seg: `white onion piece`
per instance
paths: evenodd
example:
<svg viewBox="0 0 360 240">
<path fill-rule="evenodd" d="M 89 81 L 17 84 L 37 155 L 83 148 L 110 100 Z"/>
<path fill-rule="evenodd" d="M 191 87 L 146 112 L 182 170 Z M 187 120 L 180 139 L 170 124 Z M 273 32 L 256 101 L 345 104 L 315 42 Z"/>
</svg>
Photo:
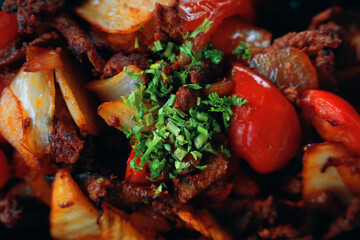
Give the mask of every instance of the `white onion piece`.
<svg viewBox="0 0 360 240">
<path fill-rule="evenodd" d="M 34 168 L 39 167 L 39 162 L 37 158 L 26 148 L 22 145 L 21 139 L 23 139 L 24 132 L 23 117 L 23 110 L 20 102 L 13 92 L 9 87 L 6 87 L 2 93 L 0 101 L 0 131 L 3 136 L 13 147 L 19 151 L 28 165 Z"/>
<path fill-rule="evenodd" d="M 106 32 L 113 33 L 128 33 L 136 31 L 144 24 L 151 19 L 157 2 L 162 3 L 160 4 L 171 6 L 175 4 L 176 0 L 131 0 L 133 1 L 125 0 L 85 0 L 80 6 L 76 8 L 76 12 L 84 19 Z"/>
<path fill-rule="evenodd" d="M 337 196 L 344 204 L 348 204 L 351 200 L 353 196 L 351 192 L 344 182 L 336 167 L 328 167 L 326 171 L 322 172 L 323 167 L 329 158 L 347 157 L 351 156 L 350 152 L 347 150 L 345 146 L 339 143 L 322 143 L 320 144 L 314 144 L 307 146 L 305 152 L 303 162 L 303 170 L 302 174 L 303 180 L 303 197 L 306 199 L 310 199 L 315 196 L 323 192 L 330 192 Z"/>
<path fill-rule="evenodd" d="M 75 62 L 73 61 L 74 59 L 67 55 L 63 54 L 62 57 L 63 66 L 59 68 L 55 69 L 56 80 L 59 85 L 62 94 L 68 109 L 76 125 L 82 130 L 93 135 L 97 135 L 99 132 L 101 123 L 96 111 L 96 105 L 93 100 L 92 96 L 89 93 L 84 87 L 86 81 L 85 78 L 86 74 L 81 71 L 81 67 Z"/>
<path fill-rule="evenodd" d="M 37 72 L 24 72 L 22 68 L 11 84 L 10 87 L 20 102 L 23 110 L 22 117 L 24 129 L 24 133 L 21 141 L 26 148 L 37 157 L 40 158 L 50 151 L 50 144 L 49 137 L 53 131 L 53 119 L 55 107 L 54 100 L 55 102 L 55 96 L 54 75 L 52 70 Z"/>
<path fill-rule="evenodd" d="M 146 81 L 144 75 L 140 76 L 138 79 L 134 79 L 129 76 L 126 72 L 122 71 L 122 72 L 110 78 L 102 80 L 98 80 L 90 82 L 87 86 L 88 89 L 96 92 L 99 98 L 102 102 L 119 101 L 123 100 L 121 96 L 128 97 L 131 92 L 136 90 L 136 83 L 142 82 Z M 142 72 L 139 68 L 133 65 L 127 66 L 127 72 L 131 72 L 133 71 L 136 73 Z"/>
<path fill-rule="evenodd" d="M 98 107 L 98 113 L 105 121 L 108 125 L 117 128 L 121 131 L 121 127 L 125 126 L 129 129 L 133 129 L 135 125 L 136 122 L 133 121 L 133 119 L 136 115 L 136 111 L 135 109 L 131 107 L 126 105 L 123 101 L 116 101 L 114 102 L 106 102 L 102 104 Z M 152 126 L 146 126 L 148 127 L 144 127 L 143 131 L 150 131 Z M 150 109 L 151 105 L 147 103 L 143 103 Z"/>
</svg>

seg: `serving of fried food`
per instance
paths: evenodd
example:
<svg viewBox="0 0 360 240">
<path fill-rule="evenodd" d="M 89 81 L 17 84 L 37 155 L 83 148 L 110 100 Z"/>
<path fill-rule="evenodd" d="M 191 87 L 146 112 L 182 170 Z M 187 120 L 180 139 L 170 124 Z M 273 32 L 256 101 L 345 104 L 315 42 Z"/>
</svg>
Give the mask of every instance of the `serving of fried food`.
<svg viewBox="0 0 360 240">
<path fill-rule="evenodd" d="M 224 240 L 237 239 L 360 239 L 360 4 L 337 0 L 327 2 L 304 0 L 102 0 L 6 0 L 0 3 L 0 239 L 113 240 L 204 239 Z"/>
</svg>

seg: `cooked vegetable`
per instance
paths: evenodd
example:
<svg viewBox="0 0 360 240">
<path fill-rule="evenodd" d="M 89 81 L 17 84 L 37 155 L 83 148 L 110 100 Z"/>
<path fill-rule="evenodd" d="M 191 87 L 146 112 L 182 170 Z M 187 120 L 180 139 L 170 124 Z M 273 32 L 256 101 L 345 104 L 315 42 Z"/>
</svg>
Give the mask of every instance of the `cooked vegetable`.
<svg viewBox="0 0 360 240">
<path fill-rule="evenodd" d="M 323 169 L 329 158 L 343 158 L 350 157 L 351 153 L 341 144 L 335 143 L 324 143 L 320 144 L 313 144 L 306 147 L 303 162 L 304 165 L 302 174 L 303 180 L 303 194 L 304 198 L 309 199 L 313 196 L 322 192 L 328 191 L 334 193 L 344 204 L 349 203 L 353 196 L 351 192 L 344 182 L 336 167 L 331 167 Z"/>
<path fill-rule="evenodd" d="M 63 64 L 59 55 L 57 52 L 51 49 L 46 49 L 33 46 L 29 46 L 27 49 L 27 61 L 24 65 L 23 70 L 26 72 L 35 72 L 51 70 L 62 66 Z"/>
<path fill-rule="evenodd" d="M 45 71 L 30 73 L 32 72 L 25 72 L 21 70 L 13 81 L 10 87 L 14 94 L 19 100 L 22 107 L 22 121 L 24 132 L 21 141 L 24 146 L 37 157 L 40 158 L 50 151 L 50 146 L 49 137 L 53 130 L 52 122 L 55 109 L 55 91 L 53 71 Z"/>
<path fill-rule="evenodd" d="M 39 167 L 39 162 L 37 157 L 32 153 L 22 144 L 21 140 L 24 134 L 23 115 L 23 110 L 20 102 L 13 92 L 10 87 L 6 87 L 2 93 L 0 101 L 0 127 L 1 133 L 4 137 L 8 141 L 23 155 L 26 162 L 29 166 L 34 167 Z"/>
<path fill-rule="evenodd" d="M 86 77 L 85 73 L 81 70 L 81 66 L 77 63 L 74 60 L 69 54 L 63 53 L 62 57 L 64 65 L 55 69 L 56 80 L 59 85 L 62 94 L 69 111 L 74 121 L 81 131 L 85 131 L 93 135 L 97 135 L 101 129 L 100 121 L 96 113 L 95 100 L 94 102 L 93 97 L 88 93 L 84 87 L 86 81 Z"/>
<path fill-rule="evenodd" d="M 315 69 L 308 56 L 302 51 L 295 48 L 286 48 L 288 49 L 277 50 L 261 54 L 256 55 L 252 60 L 252 69 L 269 80 L 280 89 L 283 90 L 289 87 L 294 87 L 300 92 L 310 89 L 314 89 L 318 88 L 317 74 Z"/>
<path fill-rule="evenodd" d="M 103 214 L 99 221 L 102 232 L 101 239 L 114 240 L 137 239 L 142 240 L 148 240 L 163 239 L 160 235 L 153 230 L 149 228 L 142 225 L 134 219 L 121 210 L 113 207 L 103 202 L 102 204 Z"/>
<path fill-rule="evenodd" d="M 93 81 L 86 85 L 88 89 L 96 92 L 100 100 L 104 102 L 117 101 L 122 100 L 122 97 L 128 97 L 132 91 L 136 91 L 136 84 L 138 83 L 145 82 L 145 77 L 144 79 L 143 72 L 137 66 L 132 65 L 127 67 L 120 73 L 110 78 L 102 80 Z"/>
<path fill-rule="evenodd" d="M 288 100 L 283 96 L 279 90 L 268 81 L 246 67 L 240 64 L 234 64 L 234 77 L 236 81 L 235 95 L 249 100 L 243 107 L 235 107 L 234 112 L 234 119 L 229 130 L 229 135 L 232 151 L 239 156 L 244 158 L 255 170 L 261 173 L 268 173 L 279 169 L 285 166 L 295 154 L 299 146 L 301 135 L 300 125 L 298 117 L 294 108 Z"/>
<path fill-rule="evenodd" d="M 202 46 L 206 44 L 206 43 L 225 18 L 238 14 L 247 19 L 253 20 L 254 16 L 254 10 L 251 1 L 247 0 L 217 0 L 213 1 L 205 0 L 179 0 L 179 11 L 180 15 L 184 21 L 183 26 L 183 30 L 186 32 L 193 31 L 201 25 L 206 17 L 214 23 L 209 30 L 195 39 L 195 47 L 194 47 L 196 51 L 200 50 Z"/>
<path fill-rule="evenodd" d="M 151 19 L 157 1 L 161 4 L 170 6 L 174 4 L 175 0 L 163 0 L 159 1 L 155 0 L 137 0 L 129 1 L 123 0 L 113 1 L 109 0 L 97 1 L 85 0 L 80 6 L 76 8 L 76 12 L 82 17 L 94 25 L 106 32 L 113 33 L 128 33 L 133 32 L 141 28 L 141 26 Z"/>
<path fill-rule="evenodd" d="M 118 101 L 114 102 L 106 102 L 102 104 L 98 107 L 98 113 L 105 121 L 109 126 L 112 126 L 117 128 L 120 130 L 124 129 L 124 127 L 127 129 L 131 129 L 135 127 L 136 122 L 132 120 L 134 119 L 132 118 L 136 117 L 136 110 L 131 107 L 127 105 L 122 101 Z M 143 128 L 143 131 L 149 131 L 151 127 L 152 126 L 148 126 Z"/>
<path fill-rule="evenodd" d="M 235 50 L 239 48 L 239 45 L 242 41 L 249 48 L 253 56 L 263 51 L 270 46 L 272 36 L 271 32 L 265 30 L 254 26 L 249 23 L 245 20 L 239 16 L 236 16 L 225 19 L 211 37 L 211 41 L 215 48 L 222 50 L 226 54 L 231 54 Z"/>
<path fill-rule="evenodd" d="M 181 209 L 176 212 L 179 218 L 192 227 L 196 230 L 200 232 L 206 237 L 216 240 L 220 240 L 233 239 L 225 230 L 220 227 L 216 221 L 206 209 L 197 209 L 197 210 L 187 207 Z"/>
<path fill-rule="evenodd" d="M 50 218 L 50 228 L 51 236 L 56 239 L 77 239 L 81 238 L 86 239 L 93 237 L 99 238 L 101 234 L 100 228 L 97 222 L 97 219 L 99 212 L 91 203 L 81 190 L 72 177 L 68 169 L 59 169 L 55 176 L 55 179 L 52 186 L 52 194 Z"/>
<path fill-rule="evenodd" d="M 350 150 L 360 155 L 360 116 L 354 108 L 350 104 L 340 97 L 332 93 L 319 90 L 310 90 L 304 92 L 301 96 L 301 108 L 308 118 L 310 118 L 312 123 L 320 135 L 326 140 L 344 143 Z"/>
</svg>

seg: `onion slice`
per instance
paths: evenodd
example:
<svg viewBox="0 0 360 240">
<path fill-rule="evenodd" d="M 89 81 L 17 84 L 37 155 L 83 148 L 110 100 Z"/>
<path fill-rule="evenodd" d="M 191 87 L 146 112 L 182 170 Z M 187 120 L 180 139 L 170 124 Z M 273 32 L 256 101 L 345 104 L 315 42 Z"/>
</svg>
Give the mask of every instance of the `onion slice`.
<svg viewBox="0 0 360 240">
<path fill-rule="evenodd" d="M 113 33 L 128 33 L 136 31 L 144 24 L 151 19 L 157 2 L 159 2 L 164 5 L 172 6 L 177 2 L 174 0 L 134 0 L 130 1 L 126 0 L 119 0 L 115 1 L 111 0 L 85 0 L 76 10 L 77 14 L 94 25 L 106 32 Z"/>
<path fill-rule="evenodd" d="M 108 125 L 119 129 L 120 131 L 122 126 L 124 126 L 129 129 L 133 129 L 134 128 L 136 122 L 132 120 L 136 115 L 136 111 L 135 109 L 131 107 L 126 105 L 123 101 L 117 101 L 113 102 L 108 102 L 101 104 L 98 108 L 98 113 L 105 121 Z M 148 126 L 143 129 L 143 131 L 150 131 L 152 126 Z M 151 105 L 147 103 L 143 103 L 150 109 Z"/>
<path fill-rule="evenodd" d="M 96 112 L 96 106 L 90 93 L 86 91 L 84 87 L 85 83 L 85 78 L 86 74 L 81 71 L 81 67 L 75 62 L 73 58 L 66 54 L 62 54 L 62 57 L 64 65 L 61 67 L 55 69 L 56 80 L 59 85 L 62 94 L 69 111 L 74 121 L 81 131 L 85 131 L 93 135 L 97 135 L 99 132 L 101 123 L 99 118 Z"/>
<path fill-rule="evenodd" d="M 55 51 L 51 49 L 47 49 L 41 48 L 34 46 L 29 46 L 26 53 L 27 57 L 27 61 L 24 65 L 23 68 L 25 72 L 37 72 L 41 71 L 52 70 L 58 67 L 61 67 L 63 64 L 57 51 Z"/>
<path fill-rule="evenodd" d="M 20 71 L 11 84 L 10 87 L 15 95 L 19 100 L 23 110 L 22 115 L 23 127 L 24 133 L 21 140 L 22 144 L 33 154 L 38 158 L 42 157 L 46 154 L 50 152 L 50 144 L 49 137 L 53 131 L 53 120 L 55 108 L 55 89 L 53 71 L 28 72 Z"/>
<path fill-rule="evenodd" d="M 337 168 L 332 166 L 327 168 L 323 172 L 323 167 L 324 167 L 329 158 L 351 157 L 350 153 L 342 143 L 329 143 L 312 144 L 306 147 L 303 162 L 303 169 L 302 173 L 303 181 L 303 196 L 305 199 L 309 199 L 323 192 L 331 192 L 339 198 L 343 204 L 348 204 L 351 200 L 353 196 L 350 190 L 344 182 L 342 177 L 339 173 Z"/>
<path fill-rule="evenodd" d="M 136 90 L 136 83 L 143 82 L 145 81 L 145 76 L 143 75 L 136 79 L 133 78 L 128 74 L 124 71 L 110 78 L 102 80 L 98 80 L 90 82 L 86 87 L 90 90 L 95 91 L 102 102 L 117 101 L 122 100 L 122 96 L 127 97 L 131 92 Z M 141 69 L 134 65 L 127 66 L 127 72 L 141 73 Z"/>
<path fill-rule="evenodd" d="M 59 169 L 55 176 L 55 179 L 52 186 L 52 195 L 50 217 L 50 231 L 53 238 L 58 239 L 92 239 L 100 236 L 101 232 L 98 224 L 97 223 L 98 211 L 86 197 L 72 177 L 68 169 Z"/>
<path fill-rule="evenodd" d="M 19 151 L 28 165 L 35 168 L 39 166 L 39 162 L 37 158 L 26 148 L 22 145 L 21 140 L 24 134 L 23 113 L 22 105 L 11 89 L 8 87 L 6 87 L 3 92 L 0 101 L 0 131 L 3 136 L 13 147 Z"/>
</svg>

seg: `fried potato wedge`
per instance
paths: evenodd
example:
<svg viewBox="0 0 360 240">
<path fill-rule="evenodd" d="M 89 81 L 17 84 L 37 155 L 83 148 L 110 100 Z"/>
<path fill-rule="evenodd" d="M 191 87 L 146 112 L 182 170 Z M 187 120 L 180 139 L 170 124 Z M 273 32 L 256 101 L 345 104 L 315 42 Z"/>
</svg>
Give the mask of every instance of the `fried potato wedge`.
<svg viewBox="0 0 360 240">
<path fill-rule="evenodd" d="M 144 24 L 152 18 L 153 11 L 155 10 L 155 5 L 158 1 L 161 4 L 170 6 L 175 4 L 176 0 L 134 0 L 130 1 L 126 0 L 85 0 L 76 10 L 77 14 L 92 24 L 106 32 L 113 33 L 128 33 L 136 31 Z"/>
<path fill-rule="evenodd" d="M 232 239 L 232 236 L 228 233 L 221 227 L 219 225 L 216 221 L 214 217 L 205 209 L 195 209 L 191 207 L 187 206 L 177 211 L 176 213 L 182 221 L 183 220 L 190 227 L 203 234 L 205 237 L 216 240 L 221 240 Z"/>
<path fill-rule="evenodd" d="M 117 127 L 120 131 L 121 130 L 120 128 L 124 126 L 130 129 L 134 127 L 136 122 L 133 121 L 133 119 L 136 115 L 136 113 L 135 109 L 127 105 L 122 101 L 117 101 L 113 102 L 106 102 L 102 104 L 98 107 L 98 113 L 105 121 L 109 126 Z M 143 129 L 143 131 L 149 131 L 151 128 L 151 126 L 148 126 Z M 147 104 L 146 102 L 145 105 Z"/>
<path fill-rule="evenodd" d="M 95 91 L 99 98 L 102 102 L 121 101 L 123 96 L 128 97 L 132 91 L 136 91 L 136 83 L 145 82 L 145 76 L 143 75 L 136 79 L 131 77 L 128 73 L 131 72 L 136 73 L 140 73 L 142 70 L 138 68 L 138 67 L 134 65 L 127 66 L 127 73 L 124 71 L 108 79 L 100 80 L 93 81 L 86 85 L 89 90 Z"/>
<path fill-rule="evenodd" d="M 163 239 L 160 235 L 153 230 L 140 224 L 133 219 L 127 214 L 121 210 L 115 208 L 111 206 L 105 202 L 102 203 L 103 214 L 99 221 L 102 232 L 101 240 L 106 240 L 148 240 Z"/>
<path fill-rule="evenodd" d="M 346 204 L 350 202 L 353 196 L 351 192 L 344 182 L 336 167 L 332 166 L 327 168 L 324 171 L 324 167 L 329 158 L 351 157 L 351 154 L 342 143 L 332 143 L 328 142 L 326 143 L 314 144 L 307 146 L 305 152 L 303 160 L 303 170 L 302 174 L 303 180 L 303 196 L 305 199 L 309 199 L 313 196 L 326 191 L 330 192 L 337 196 L 341 201 L 342 203 Z"/>
<path fill-rule="evenodd" d="M 58 239 L 88 239 L 102 235 L 101 234 L 100 228 L 97 223 L 98 211 L 87 198 L 73 179 L 68 169 L 59 169 L 55 176 L 52 188 L 52 196 L 50 216 L 50 231 L 53 238 Z"/>
<path fill-rule="evenodd" d="M 59 85 L 62 94 L 69 111 L 74 121 L 81 131 L 85 131 L 93 135 L 97 135 L 99 133 L 101 124 L 99 117 L 97 116 L 95 104 L 91 96 L 84 87 L 86 80 L 84 79 L 86 75 L 82 73 L 81 68 L 76 61 L 67 54 L 63 52 L 62 57 L 63 66 L 55 69 L 56 80 Z"/>
</svg>

